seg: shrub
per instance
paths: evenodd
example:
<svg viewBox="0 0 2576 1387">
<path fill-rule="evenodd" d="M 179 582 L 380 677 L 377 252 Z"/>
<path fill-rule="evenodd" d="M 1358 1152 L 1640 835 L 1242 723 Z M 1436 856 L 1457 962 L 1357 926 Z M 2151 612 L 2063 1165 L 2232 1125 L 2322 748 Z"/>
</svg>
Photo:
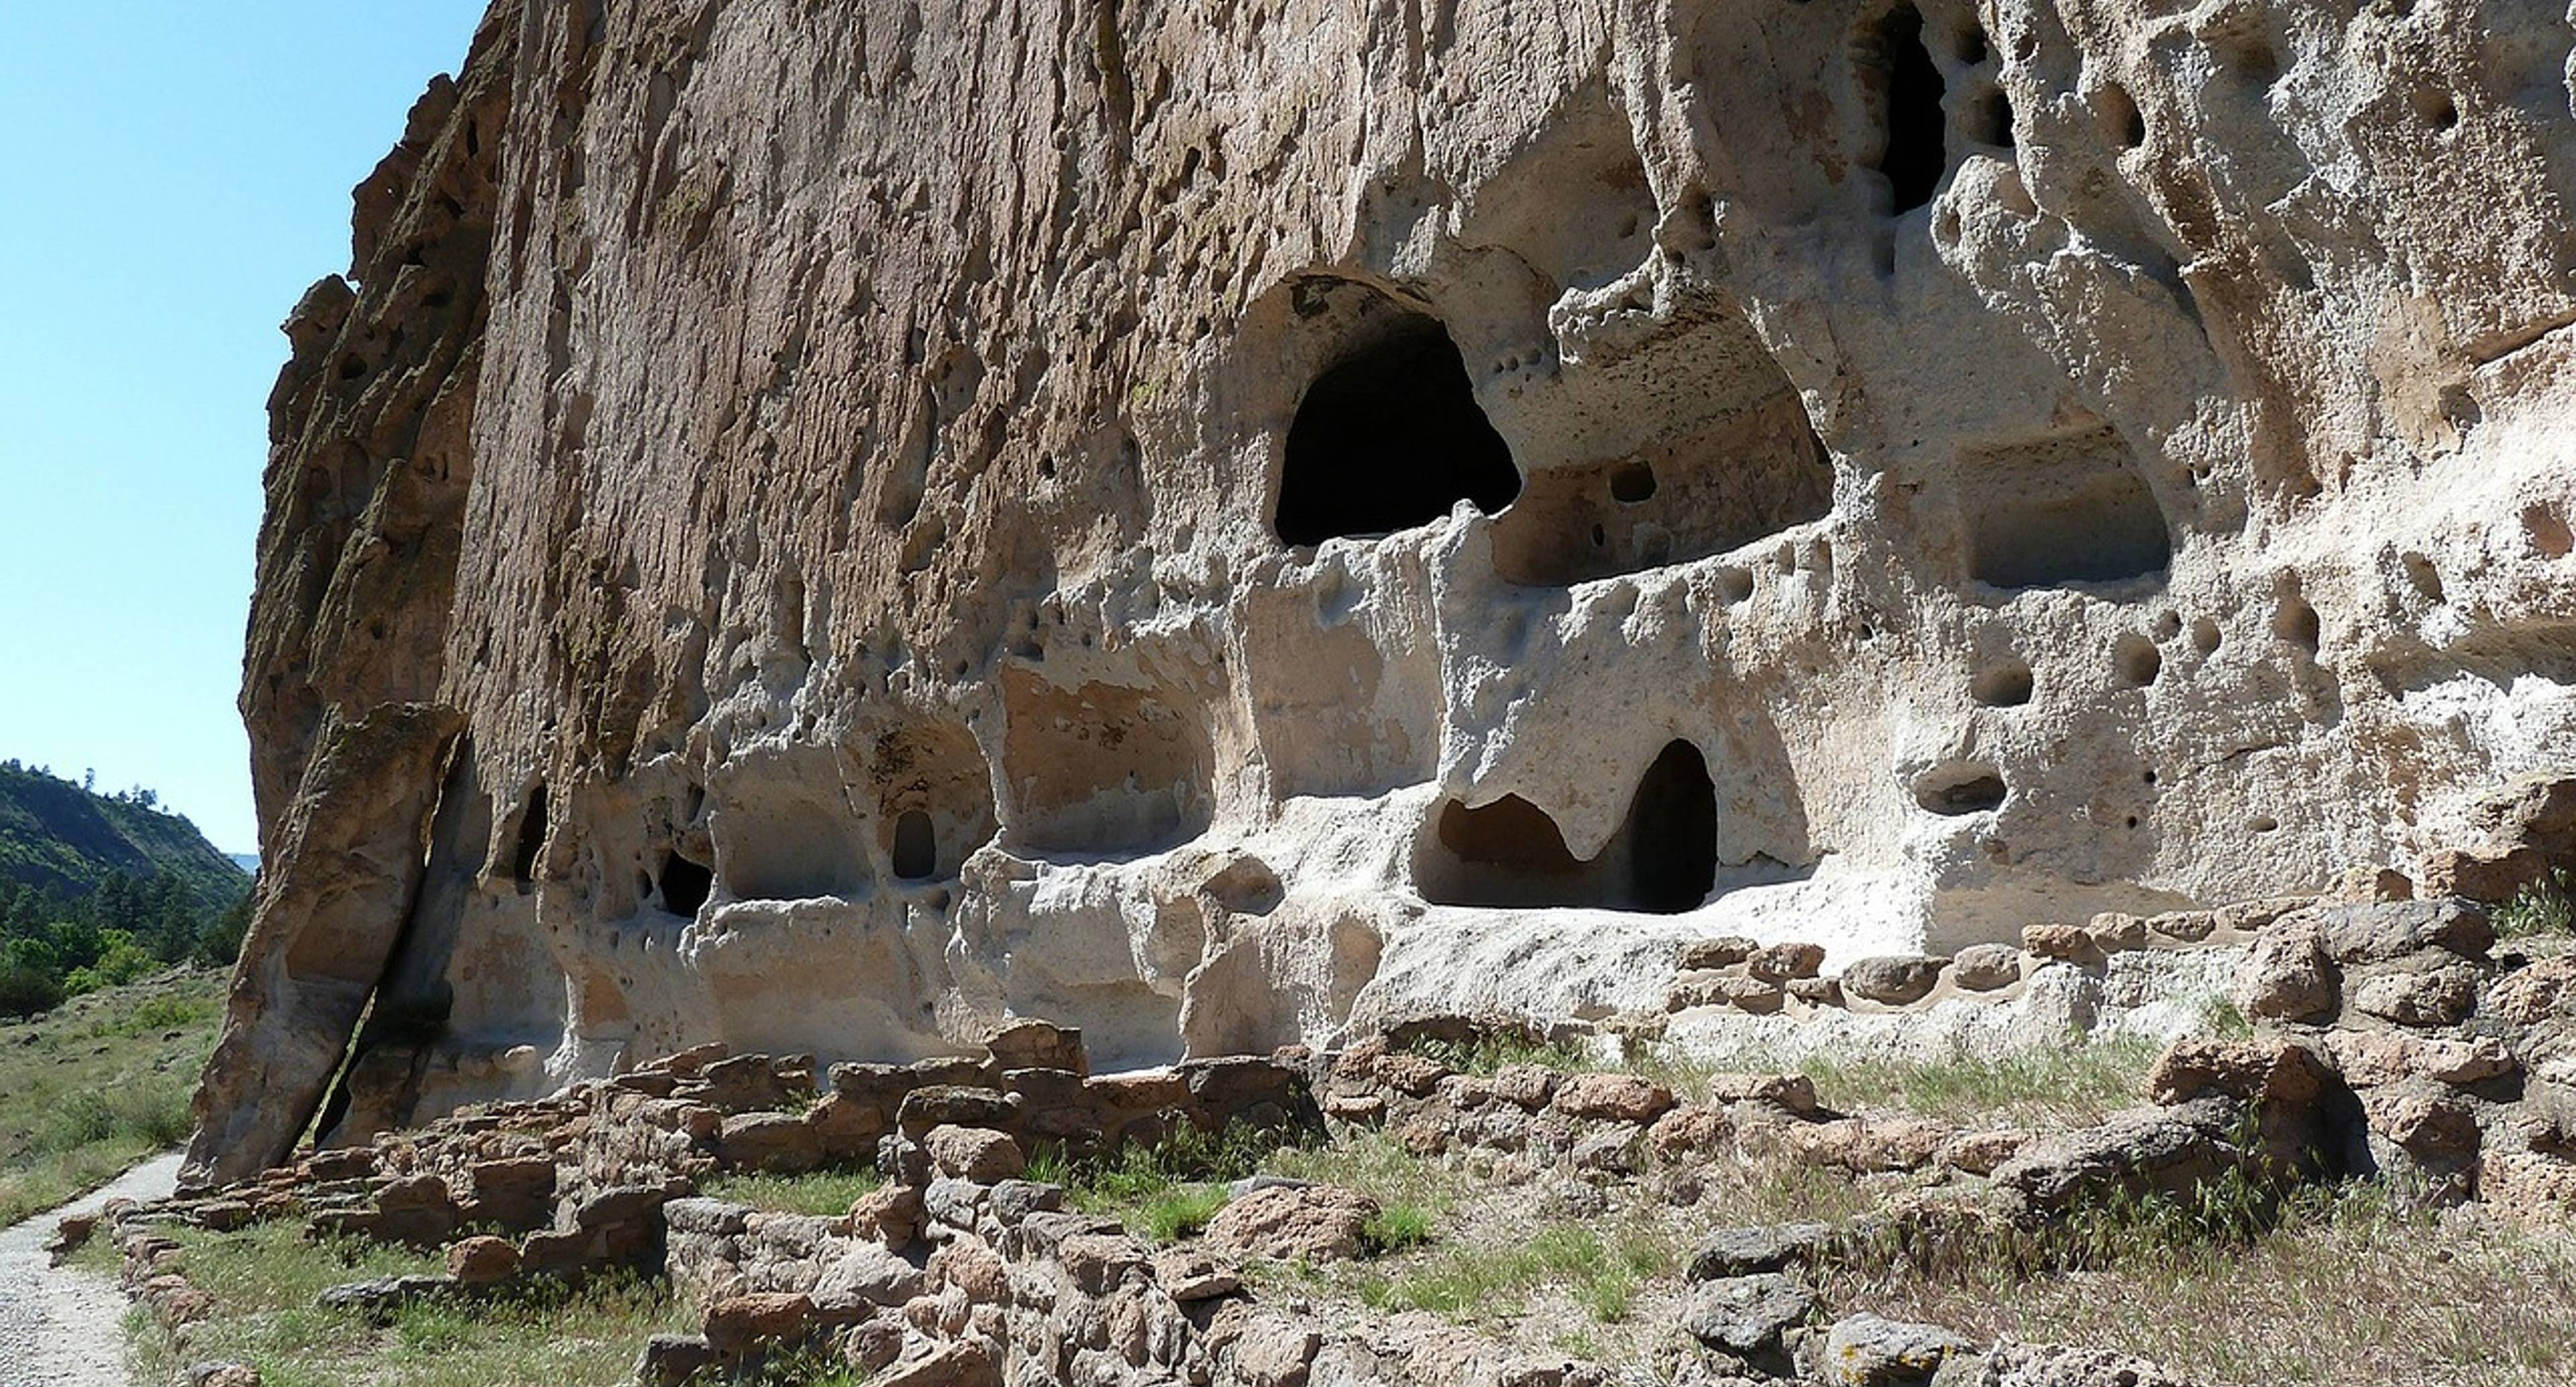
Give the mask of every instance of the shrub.
<svg viewBox="0 0 2576 1387">
<path fill-rule="evenodd" d="M 2544 934 L 2564 934 L 2576 929 L 2576 874 L 2562 869 L 2551 873 L 2541 881 L 2523 887 L 2513 898 L 2493 911 L 2492 920 L 2499 937 L 2521 937 Z"/>
</svg>

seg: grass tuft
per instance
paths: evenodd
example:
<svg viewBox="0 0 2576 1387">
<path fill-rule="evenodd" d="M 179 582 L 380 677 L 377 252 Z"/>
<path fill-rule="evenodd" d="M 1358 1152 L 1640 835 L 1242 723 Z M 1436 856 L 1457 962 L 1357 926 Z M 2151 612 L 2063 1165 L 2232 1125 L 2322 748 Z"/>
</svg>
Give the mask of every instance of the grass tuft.
<svg viewBox="0 0 2576 1387">
<path fill-rule="evenodd" d="M 2510 900 L 2492 910 L 2491 919 L 2498 937 L 2520 938 L 2576 932 L 2576 874 L 2563 869 L 2551 872 L 2544 880 L 2525 886 Z"/>
<path fill-rule="evenodd" d="M 722 1175 L 701 1184 L 701 1195 L 762 1210 L 829 1217 L 846 1215 L 855 1202 L 883 1186 L 882 1177 L 872 1169 L 861 1168 L 790 1175 L 745 1172 Z"/>
</svg>

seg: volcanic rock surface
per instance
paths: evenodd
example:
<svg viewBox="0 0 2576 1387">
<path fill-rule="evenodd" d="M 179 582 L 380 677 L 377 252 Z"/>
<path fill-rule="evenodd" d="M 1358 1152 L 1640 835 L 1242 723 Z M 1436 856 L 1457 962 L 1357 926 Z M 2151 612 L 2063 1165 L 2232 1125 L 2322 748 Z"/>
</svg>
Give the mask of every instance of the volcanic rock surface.
<svg viewBox="0 0 2576 1387">
<path fill-rule="evenodd" d="M 1105 1068 L 1314 1042 L 1426 1009 L 1591 1017 L 1662 1005 L 1678 938 L 1819 943 L 1839 963 L 2021 939 L 2021 929 L 2321 889 L 2355 866 L 2470 877 L 2507 859 L 2477 811 L 2499 786 L 2576 758 L 2575 140 L 2565 11 L 2518 0 L 2184 5 L 2163 0 L 1566 0 L 1086 0 L 1083 5 L 503 0 L 358 196 L 352 275 L 315 285 L 288 321 L 245 688 L 268 873 L 189 1170 L 202 1183 L 275 1162 L 313 1115 L 344 1139 L 483 1099 L 529 1096 L 698 1043 L 871 1062 L 950 1055 L 1010 1014 L 1080 1026 Z"/>
</svg>

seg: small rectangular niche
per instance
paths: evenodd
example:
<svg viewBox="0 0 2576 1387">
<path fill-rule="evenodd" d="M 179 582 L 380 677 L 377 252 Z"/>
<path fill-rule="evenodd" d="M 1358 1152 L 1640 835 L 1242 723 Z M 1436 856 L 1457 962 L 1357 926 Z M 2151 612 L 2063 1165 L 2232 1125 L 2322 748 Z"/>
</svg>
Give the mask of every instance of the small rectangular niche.
<svg viewBox="0 0 2576 1387">
<path fill-rule="evenodd" d="M 1960 461 L 1958 490 L 1966 521 L 1969 577 L 2000 589 L 2017 589 L 2115 582 L 2164 573 L 2172 556 L 2167 519 L 2123 439 L 2108 426 L 2077 434 L 1969 454 Z"/>
</svg>

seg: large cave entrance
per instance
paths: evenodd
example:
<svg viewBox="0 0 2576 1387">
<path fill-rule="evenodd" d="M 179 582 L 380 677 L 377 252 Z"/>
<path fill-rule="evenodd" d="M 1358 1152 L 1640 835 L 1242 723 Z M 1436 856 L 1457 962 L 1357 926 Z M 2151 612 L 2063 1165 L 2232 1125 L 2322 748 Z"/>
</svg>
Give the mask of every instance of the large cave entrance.
<svg viewBox="0 0 2576 1387">
<path fill-rule="evenodd" d="M 1578 859 L 1570 851 L 1555 820 L 1542 808 L 1519 795 L 1506 795 L 1488 805 L 1471 807 L 1453 799 L 1443 803 L 1417 867 L 1418 886 L 1426 899 L 1440 904 L 1504 908 L 1583 907 L 1663 914 L 1683 913 L 1701 906 L 1715 886 L 1717 821 L 1714 786 L 1701 752 L 1688 741 L 1669 742 L 1641 777 L 1625 822 L 1595 858 Z"/>
<path fill-rule="evenodd" d="M 1277 534 L 1288 545 L 1311 546 L 1330 538 L 1376 536 L 1436 521 L 1463 498 L 1489 514 L 1500 511 L 1519 493 L 1520 479 L 1507 446 L 1479 408 L 1461 354 L 1445 328 L 1427 315 L 1407 313 L 1393 329 L 1325 371 L 1306 391 L 1288 433 L 1276 518 Z"/>
</svg>

